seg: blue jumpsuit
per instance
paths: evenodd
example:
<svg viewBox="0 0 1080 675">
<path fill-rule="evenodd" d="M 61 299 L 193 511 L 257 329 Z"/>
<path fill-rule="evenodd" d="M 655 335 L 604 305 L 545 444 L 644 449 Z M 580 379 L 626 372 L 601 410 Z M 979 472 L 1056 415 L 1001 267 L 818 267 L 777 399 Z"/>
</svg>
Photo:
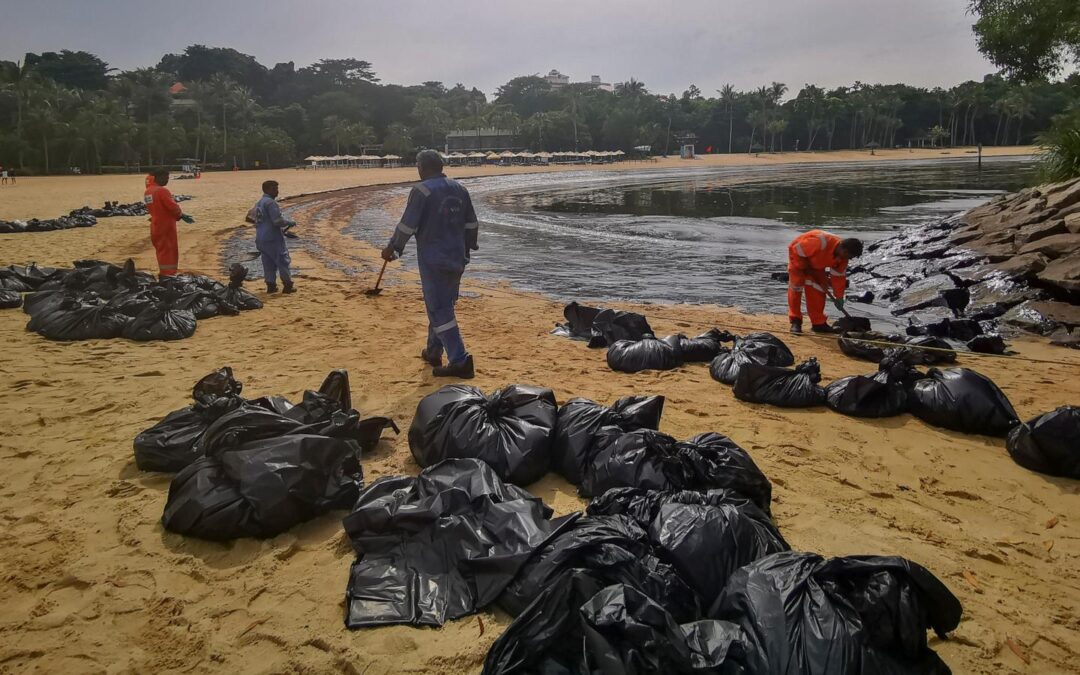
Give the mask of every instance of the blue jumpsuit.
<svg viewBox="0 0 1080 675">
<path fill-rule="evenodd" d="M 265 281 L 268 287 L 276 287 L 276 278 L 279 274 L 284 286 L 292 286 L 292 281 L 289 269 L 291 261 L 283 232 L 286 227 L 295 223 L 284 218 L 279 205 L 274 198 L 264 194 L 255 206 L 256 232 L 256 248 L 260 252 Z"/>
<path fill-rule="evenodd" d="M 415 235 L 421 283 L 429 321 L 427 349 L 429 356 L 441 356 L 445 348 L 449 364 L 461 364 L 468 356 L 455 316 L 455 304 L 458 298 L 461 277 L 470 258 L 470 251 L 477 249 L 478 223 L 468 191 L 457 182 L 441 174 L 423 181 L 412 189 L 404 214 L 396 228 L 390 244 L 398 254 L 402 252 L 409 238 Z"/>
</svg>

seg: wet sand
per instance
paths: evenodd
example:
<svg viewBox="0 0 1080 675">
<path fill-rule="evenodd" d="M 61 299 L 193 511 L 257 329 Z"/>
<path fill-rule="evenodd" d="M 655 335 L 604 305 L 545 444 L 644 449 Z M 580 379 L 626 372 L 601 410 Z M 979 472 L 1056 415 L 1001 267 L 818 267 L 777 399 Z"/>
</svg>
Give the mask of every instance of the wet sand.
<svg viewBox="0 0 1080 675">
<path fill-rule="evenodd" d="M 54 344 L 24 330 L 25 314 L 0 310 L 0 420 L 4 478 L 0 485 L 0 672 L 268 672 L 443 673 L 478 672 L 487 649 L 509 619 L 494 609 L 435 630 L 397 627 L 351 632 L 343 628 L 343 594 L 353 554 L 335 513 L 268 540 L 209 543 L 164 532 L 159 523 L 170 477 L 137 471 L 130 452 L 133 435 L 187 402 L 193 382 L 213 368 L 231 364 L 250 396 L 273 393 L 297 397 L 336 366 L 350 369 L 355 405 L 365 413 L 391 415 L 406 429 L 419 398 L 440 386 L 417 357 L 426 329 L 416 277 L 391 267 L 388 289 L 377 299 L 362 295 L 377 270 L 377 253 L 342 231 L 359 200 L 381 200 L 378 190 L 360 189 L 293 201 L 302 236 L 320 245 L 294 252 L 298 294 L 269 297 L 263 310 L 200 322 L 194 338 L 177 342 L 140 344 L 117 340 Z M 627 394 L 663 393 L 668 399 L 662 430 L 681 438 L 709 430 L 725 433 L 749 450 L 774 485 L 774 513 L 781 531 L 794 548 L 830 555 L 865 554 L 903 555 L 928 567 L 964 602 L 965 618 L 951 640 L 931 642 L 956 673 L 1070 672 L 1080 660 L 1080 483 L 1030 473 L 1010 461 L 1002 440 L 943 431 L 908 416 L 876 421 L 846 418 L 825 410 L 793 411 L 741 403 L 700 364 L 662 373 L 623 375 L 608 371 L 603 353 L 547 334 L 562 312 L 558 303 L 472 280 L 458 315 L 479 372 L 475 384 L 487 390 L 515 382 L 552 386 L 561 402 L 578 395 L 606 402 Z M 414 179 L 413 169 L 206 174 L 201 181 L 174 181 L 173 191 L 198 197 L 184 205 L 199 221 L 181 232 L 181 267 L 221 275 L 221 249 L 237 232 L 262 180 L 275 176 L 284 195 Z M 84 230 L 0 236 L 0 263 L 68 264 L 77 258 L 134 259 L 142 269 L 154 268 L 145 218 L 112 218 Z M 1066 364 L 969 357 L 960 362 L 990 376 L 1006 391 L 1023 419 L 1080 400 L 1080 353 L 1022 340 L 1013 345 L 1023 356 Z M 0 189 L 0 218 L 55 216 L 79 205 L 141 196 L 141 176 L 22 179 L 16 189 Z M 737 331 L 786 329 L 783 316 L 750 316 L 714 307 L 640 306 L 659 333 L 697 333 L 715 325 Z M 847 359 L 829 339 L 785 337 L 798 358 L 819 357 L 825 379 L 872 371 L 874 365 Z M 404 435 L 386 439 L 364 462 L 366 479 L 417 471 Z M 562 514 L 583 507 L 571 486 L 552 474 L 530 488 Z M 791 156 L 718 157 L 728 160 L 786 162 Z M 494 173 L 492 168 L 449 171 L 453 177 Z M 1006 643 L 1010 640 L 1031 662 L 1026 665 Z M 833 153 L 841 162 L 867 153 Z M 388 232 L 392 222 L 369 225 Z"/>
</svg>

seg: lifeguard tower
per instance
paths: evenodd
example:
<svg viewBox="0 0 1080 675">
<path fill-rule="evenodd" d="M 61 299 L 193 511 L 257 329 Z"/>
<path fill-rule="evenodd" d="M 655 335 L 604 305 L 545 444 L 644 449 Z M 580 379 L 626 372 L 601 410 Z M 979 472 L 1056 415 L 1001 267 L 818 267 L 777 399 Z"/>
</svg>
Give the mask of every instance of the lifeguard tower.
<svg viewBox="0 0 1080 675">
<path fill-rule="evenodd" d="M 675 137 L 680 146 L 680 159 L 695 159 L 695 146 L 697 139 L 696 133 L 686 132 Z"/>
</svg>

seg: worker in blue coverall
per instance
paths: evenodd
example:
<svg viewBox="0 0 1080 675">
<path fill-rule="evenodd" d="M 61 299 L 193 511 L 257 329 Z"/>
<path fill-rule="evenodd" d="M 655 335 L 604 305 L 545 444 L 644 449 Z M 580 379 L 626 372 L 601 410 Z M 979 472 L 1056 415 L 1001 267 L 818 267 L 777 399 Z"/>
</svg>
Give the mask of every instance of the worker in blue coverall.
<svg viewBox="0 0 1080 675">
<path fill-rule="evenodd" d="M 435 150 L 424 150 L 417 155 L 417 167 L 421 182 L 411 190 L 405 211 L 389 243 L 382 252 L 383 259 L 389 262 L 400 256 L 409 238 L 415 236 L 421 284 L 429 322 L 427 344 L 420 357 L 433 366 L 433 376 L 466 379 L 474 377 L 473 359 L 466 349 L 455 315 L 455 304 L 458 298 L 461 277 L 470 258 L 470 251 L 477 250 L 478 224 L 469 193 L 462 185 L 444 175 L 442 157 Z M 441 364 L 444 349 L 448 360 L 448 365 Z"/>
<path fill-rule="evenodd" d="M 295 222 L 285 218 L 276 200 L 279 193 L 279 187 L 276 181 L 268 180 L 262 184 L 263 194 L 255 207 L 256 247 L 260 254 L 268 294 L 277 292 L 277 276 L 280 276 L 283 286 L 282 292 L 286 294 L 294 293 L 295 289 L 289 270 L 289 266 L 291 262 L 285 237 L 285 230 L 295 226 Z"/>
</svg>

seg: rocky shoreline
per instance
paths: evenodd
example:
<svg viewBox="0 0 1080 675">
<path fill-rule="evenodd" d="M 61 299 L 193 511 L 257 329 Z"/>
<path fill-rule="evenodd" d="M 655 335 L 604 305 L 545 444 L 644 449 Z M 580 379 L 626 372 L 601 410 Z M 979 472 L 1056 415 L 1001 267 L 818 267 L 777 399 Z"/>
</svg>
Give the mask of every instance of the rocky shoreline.
<svg viewBox="0 0 1080 675">
<path fill-rule="evenodd" d="M 946 219 L 910 230 L 868 245 L 866 254 L 849 270 L 849 284 L 855 293 L 873 292 L 875 300 L 886 302 L 894 315 L 909 320 L 909 332 L 918 331 L 921 326 L 960 319 L 977 322 L 987 334 L 1023 331 L 1051 337 L 1053 343 L 1080 348 L 1080 178 L 996 197 L 984 205 Z"/>
</svg>

